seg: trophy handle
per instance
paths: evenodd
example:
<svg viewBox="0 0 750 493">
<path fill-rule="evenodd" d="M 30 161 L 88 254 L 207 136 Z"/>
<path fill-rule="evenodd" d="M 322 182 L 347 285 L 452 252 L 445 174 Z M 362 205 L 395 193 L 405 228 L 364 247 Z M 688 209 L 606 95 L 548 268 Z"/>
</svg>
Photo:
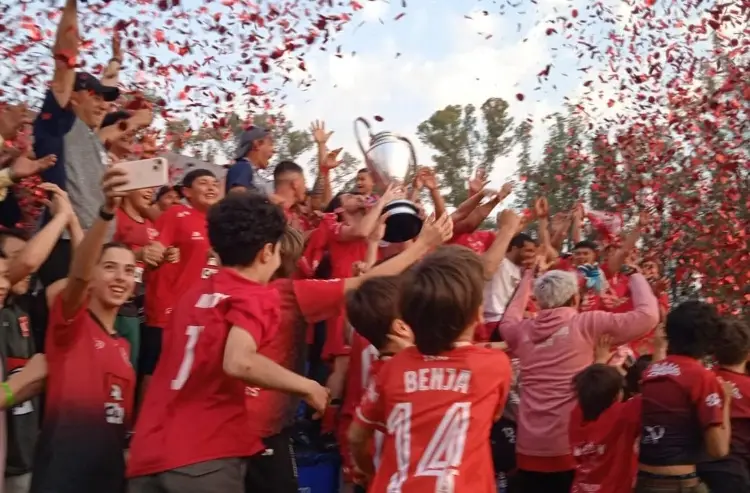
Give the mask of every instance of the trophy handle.
<svg viewBox="0 0 750 493">
<path fill-rule="evenodd" d="M 400 135 L 396 137 L 402 141 L 403 141 L 409 146 L 411 157 L 412 164 L 410 172 L 415 173 L 418 166 L 415 148 L 412 142 L 409 138 Z"/>
<path fill-rule="evenodd" d="M 358 123 L 362 123 L 367 129 L 368 134 L 371 140 L 373 136 L 370 124 L 364 117 L 359 117 L 354 120 L 354 130 L 355 138 L 362 153 L 366 160 L 367 157 L 367 151 L 364 146 L 359 131 L 358 127 Z"/>
</svg>

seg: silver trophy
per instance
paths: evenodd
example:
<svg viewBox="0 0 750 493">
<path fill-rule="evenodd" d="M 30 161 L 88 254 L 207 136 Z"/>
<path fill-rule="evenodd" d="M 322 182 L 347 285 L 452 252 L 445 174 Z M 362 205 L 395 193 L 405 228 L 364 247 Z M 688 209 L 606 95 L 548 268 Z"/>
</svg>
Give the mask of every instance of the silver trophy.
<svg viewBox="0 0 750 493">
<path fill-rule="evenodd" d="M 417 164 L 415 148 L 408 138 L 386 131 L 373 134 L 370 123 L 364 118 L 360 117 L 354 121 L 354 129 L 355 137 L 364 156 L 366 165 L 373 176 L 376 186 L 383 189 L 391 184 L 406 186 L 411 174 L 416 171 Z M 390 217 L 386 221 L 386 231 L 383 239 L 390 243 L 397 243 L 407 241 L 417 236 L 422 229 L 422 220 L 419 215 L 419 208 L 412 202 L 405 199 L 397 199 L 385 205 L 383 213 L 388 213 Z M 358 128 L 358 122 L 366 126 L 369 136 L 369 150 L 364 147 Z"/>
</svg>

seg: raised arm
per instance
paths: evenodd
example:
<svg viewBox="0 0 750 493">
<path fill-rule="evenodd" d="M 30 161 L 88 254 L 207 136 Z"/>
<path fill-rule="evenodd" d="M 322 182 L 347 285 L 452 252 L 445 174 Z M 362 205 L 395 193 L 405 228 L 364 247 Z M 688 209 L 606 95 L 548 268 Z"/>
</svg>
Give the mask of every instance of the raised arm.
<svg viewBox="0 0 750 493">
<path fill-rule="evenodd" d="M 311 124 L 310 132 L 317 146 L 318 174 L 313 186 L 312 195 L 320 197 L 324 208 L 329 203 L 333 195 L 330 179 L 330 171 L 339 165 L 338 156 L 342 149 L 340 148 L 328 153 L 327 143 L 333 133 L 326 130 L 325 122 L 317 120 Z"/>
<path fill-rule="evenodd" d="M 55 66 L 51 89 L 56 100 L 60 107 L 66 107 L 73 92 L 75 77 L 75 69 L 79 53 L 79 39 L 77 13 L 77 0 L 67 0 L 63 8 L 61 19 L 57 31 L 53 51 Z"/>
<path fill-rule="evenodd" d="M 511 210 L 504 210 L 496 216 L 499 230 L 490 248 L 483 254 L 484 272 L 485 280 L 491 280 L 495 273 L 504 259 L 511 241 L 518 231 L 521 222 L 521 218 Z"/>
<path fill-rule="evenodd" d="M 36 271 L 49 256 L 53 248 L 75 214 L 66 193 L 54 184 L 44 183 L 39 188 L 53 195 L 49 206 L 54 218 L 28 241 L 23 249 L 10 265 L 9 277 L 12 285 L 20 281 Z"/>
<path fill-rule="evenodd" d="M 581 330 L 591 341 L 595 341 L 605 334 L 609 334 L 612 338 L 614 345 L 621 345 L 642 336 L 658 324 L 659 318 L 658 302 L 645 278 L 639 273 L 635 273 L 629 276 L 629 283 L 634 309 L 625 313 L 611 313 L 600 311 L 583 312 L 576 316 L 576 321 L 580 326 Z"/>
<path fill-rule="evenodd" d="M 106 86 L 117 87 L 119 80 L 119 74 L 123 60 L 123 53 L 121 47 L 121 39 L 119 31 L 114 30 L 112 37 L 112 56 L 102 76 L 101 83 Z"/>
<path fill-rule="evenodd" d="M 508 345 L 510 352 L 515 351 L 520 341 L 523 329 L 523 325 L 528 322 L 523 318 L 531 294 L 534 275 L 534 269 L 526 269 L 523 277 L 513 297 L 508 305 L 498 326 L 498 330 L 503 339 Z"/>
<path fill-rule="evenodd" d="M 607 265 L 609 272 L 613 274 L 619 272 L 620 268 L 624 265 L 625 261 L 628 256 L 634 249 L 643 229 L 648 225 L 648 214 L 644 211 L 640 213 L 638 223 L 630 233 L 625 238 L 621 246 L 612 254 L 608 260 Z"/>
<path fill-rule="evenodd" d="M 382 196 L 370 209 L 360 221 L 353 225 L 345 224 L 341 227 L 340 238 L 343 241 L 354 241 L 367 238 L 377 226 L 384 207 L 390 202 L 397 198 L 403 193 L 391 185 L 386 190 Z"/>
<path fill-rule="evenodd" d="M 102 180 L 102 187 L 105 197 L 105 201 L 100 210 L 100 216 L 95 220 L 74 252 L 68 277 L 68 281 L 61 293 L 63 316 L 69 318 L 76 314 L 86 300 L 87 293 L 94 270 L 100 258 L 102 247 L 106 240 L 110 221 L 104 218 L 113 218 L 116 210 L 126 192 L 119 192 L 115 190 L 128 184 L 126 172 L 119 168 L 107 168 Z"/>
</svg>

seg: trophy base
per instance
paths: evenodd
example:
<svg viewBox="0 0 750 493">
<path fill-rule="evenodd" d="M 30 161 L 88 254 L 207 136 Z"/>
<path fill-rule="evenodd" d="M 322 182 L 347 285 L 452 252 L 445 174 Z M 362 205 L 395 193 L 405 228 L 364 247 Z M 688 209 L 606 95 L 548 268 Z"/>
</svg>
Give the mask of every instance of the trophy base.
<svg viewBox="0 0 750 493">
<path fill-rule="evenodd" d="M 415 204 L 407 200 L 394 200 L 386 205 L 382 212 L 391 214 L 386 221 L 386 228 L 383 240 L 390 243 L 401 243 L 413 239 L 420 233 L 423 221 L 419 216 L 419 210 Z"/>
</svg>

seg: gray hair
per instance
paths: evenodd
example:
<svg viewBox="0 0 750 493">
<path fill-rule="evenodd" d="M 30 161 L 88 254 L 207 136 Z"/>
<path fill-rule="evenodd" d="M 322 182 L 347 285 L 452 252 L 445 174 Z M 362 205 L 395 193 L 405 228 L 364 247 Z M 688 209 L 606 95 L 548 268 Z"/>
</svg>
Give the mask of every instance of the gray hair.
<svg viewBox="0 0 750 493">
<path fill-rule="evenodd" d="M 578 278 L 575 273 L 561 270 L 553 270 L 546 273 L 537 279 L 534 284 L 534 296 L 541 309 L 549 309 L 564 306 L 578 291 Z"/>
</svg>

